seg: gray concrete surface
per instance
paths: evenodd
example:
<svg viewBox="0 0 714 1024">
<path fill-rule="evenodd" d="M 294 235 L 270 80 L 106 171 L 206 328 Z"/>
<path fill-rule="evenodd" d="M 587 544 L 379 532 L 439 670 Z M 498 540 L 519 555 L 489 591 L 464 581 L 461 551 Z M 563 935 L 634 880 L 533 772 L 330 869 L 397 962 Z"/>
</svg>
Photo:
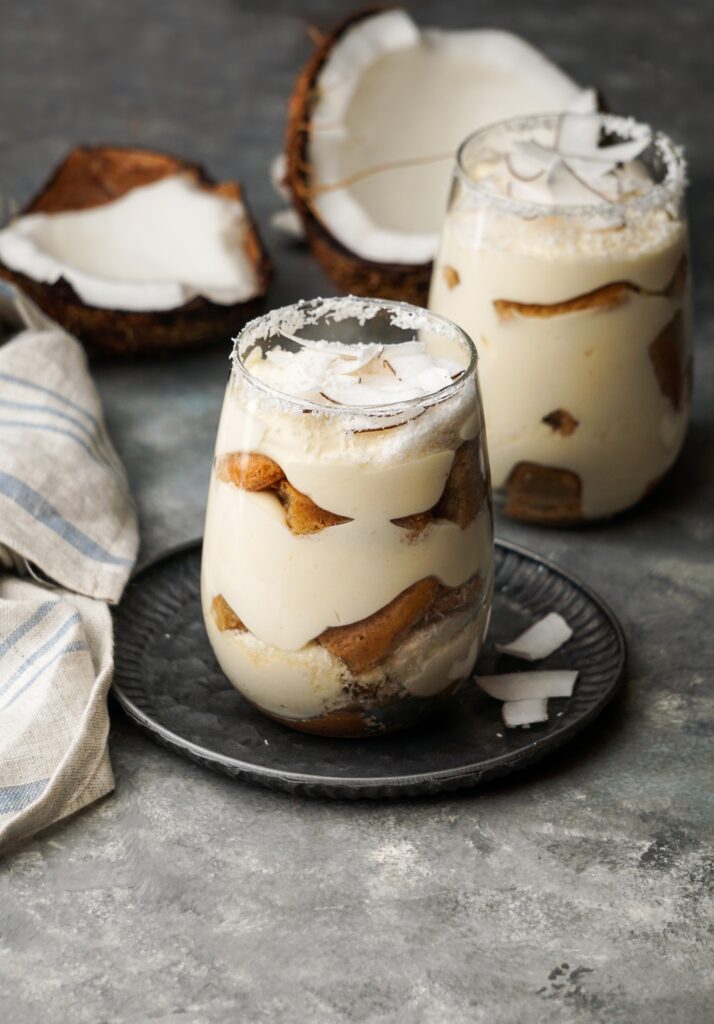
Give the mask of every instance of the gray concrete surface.
<svg viewBox="0 0 714 1024">
<path fill-rule="evenodd" d="M 711 127 L 713 7 L 707 2 L 503 2 L 412 3 L 421 21 L 508 26 L 533 39 L 583 83 L 597 82 L 613 107 L 655 122 L 686 144 L 692 161 L 691 201 L 697 293 L 696 401 L 691 432 L 680 465 L 650 502 L 612 524 L 570 532 L 543 532 L 502 522 L 500 532 L 556 559 L 598 588 L 621 616 L 633 650 L 627 695 L 588 736 L 540 771 L 485 791 L 414 803 L 342 804 L 302 801 L 215 777 L 155 746 L 115 711 L 110 743 L 118 786 L 114 796 L 27 845 L 0 866 L 0 1019 L 4 1024 L 130 1022 L 256 1022 L 448 1024 L 685 1024 L 714 1019 L 712 895 L 712 618 L 714 526 L 714 289 L 714 141 Z M 285 102 L 295 72 L 310 50 L 304 26 L 329 23 L 350 8 L 346 3 L 205 0 L 105 0 L 7 0 L 0 15 L 0 190 L 23 200 L 70 145 L 82 141 L 136 142 L 177 151 L 244 181 L 262 224 L 276 204 L 267 180 L 267 160 L 280 145 Z M 112 434 L 128 466 L 141 512 L 145 555 L 200 533 L 209 461 L 227 367 L 225 343 L 210 351 L 163 361 L 103 364 L 96 369 Z M 266 226 L 263 233 L 278 265 L 273 304 L 332 290 L 306 253 L 283 242 Z"/>
</svg>

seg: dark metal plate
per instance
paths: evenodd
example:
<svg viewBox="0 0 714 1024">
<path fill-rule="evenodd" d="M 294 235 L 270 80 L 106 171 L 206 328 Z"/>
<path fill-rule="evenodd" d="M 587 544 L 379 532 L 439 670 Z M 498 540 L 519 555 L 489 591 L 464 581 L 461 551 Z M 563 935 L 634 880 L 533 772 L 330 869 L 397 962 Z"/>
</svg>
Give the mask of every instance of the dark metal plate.
<svg viewBox="0 0 714 1024">
<path fill-rule="evenodd" d="M 560 611 L 575 633 L 563 648 L 536 667 L 577 668 L 580 674 L 573 697 L 549 701 L 549 722 L 524 730 L 506 730 L 501 723 L 499 703 L 467 684 L 431 721 L 398 734 L 359 740 L 341 740 L 309 736 L 276 724 L 248 705 L 227 681 L 216 662 L 204 630 L 199 597 L 200 541 L 167 553 L 138 571 L 116 613 L 116 663 L 114 693 L 125 711 L 156 740 L 204 766 L 241 779 L 293 792 L 330 797 L 385 797 L 423 794 L 471 786 L 524 768 L 569 741 L 599 714 L 625 679 L 626 643 L 618 622 L 603 602 L 586 585 L 531 552 L 505 542 L 496 543 L 496 585 L 490 633 L 478 666 L 482 674 L 528 667 L 494 651 L 494 641 L 508 641 L 547 611 Z"/>
</svg>

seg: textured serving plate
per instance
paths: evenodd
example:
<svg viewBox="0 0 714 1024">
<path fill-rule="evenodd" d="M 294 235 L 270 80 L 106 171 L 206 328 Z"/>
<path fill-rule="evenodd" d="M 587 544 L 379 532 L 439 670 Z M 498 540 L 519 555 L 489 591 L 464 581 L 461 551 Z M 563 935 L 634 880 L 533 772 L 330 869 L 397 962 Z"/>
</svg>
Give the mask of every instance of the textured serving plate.
<svg viewBox="0 0 714 1024">
<path fill-rule="evenodd" d="M 229 683 L 216 662 L 204 631 L 199 596 L 200 542 L 194 542 L 162 556 L 137 572 L 116 614 L 116 664 L 114 693 L 127 714 L 162 744 L 204 766 L 241 779 L 292 792 L 327 797 L 395 797 L 458 789 L 521 770 L 569 741 L 599 714 L 625 679 L 626 645 L 620 625 L 605 604 L 581 582 L 530 552 L 505 542 L 496 543 L 496 584 L 491 628 L 478 667 L 482 673 L 542 667 L 579 669 L 579 677 L 573 697 L 549 701 L 549 722 L 526 729 L 507 730 L 502 726 L 499 703 L 480 692 L 474 684 L 465 684 L 437 717 L 402 733 L 359 740 L 331 739 L 302 734 L 273 722 L 248 705 Z M 530 665 L 494 652 L 494 641 L 508 641 L 548 611 L 559 611 L 573 627 L 574 637 L 546 661 Z"/>
</svg>

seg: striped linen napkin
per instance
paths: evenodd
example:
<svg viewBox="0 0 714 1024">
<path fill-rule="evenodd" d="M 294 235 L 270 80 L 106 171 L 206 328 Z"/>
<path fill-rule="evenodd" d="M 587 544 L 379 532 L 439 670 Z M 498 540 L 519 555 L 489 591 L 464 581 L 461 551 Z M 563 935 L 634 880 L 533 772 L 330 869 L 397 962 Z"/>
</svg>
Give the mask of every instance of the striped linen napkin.
<svg viewBox="0 0 714 1024">
<path fill-rule="evenodd" d="M 119 601 L 139 548 L 137 519 L 124 470 L 107 435 L 100 402 L 81 345 L 5 284 L 0 285 L 0 318 L 26 328 L 0 348 L 0 849 L 21 840 L 103 796 L 114 787 L 107 749 L 108 726 L 107 695 L 112 673 L 112 624 L 108 604 Z"/>
</svg>

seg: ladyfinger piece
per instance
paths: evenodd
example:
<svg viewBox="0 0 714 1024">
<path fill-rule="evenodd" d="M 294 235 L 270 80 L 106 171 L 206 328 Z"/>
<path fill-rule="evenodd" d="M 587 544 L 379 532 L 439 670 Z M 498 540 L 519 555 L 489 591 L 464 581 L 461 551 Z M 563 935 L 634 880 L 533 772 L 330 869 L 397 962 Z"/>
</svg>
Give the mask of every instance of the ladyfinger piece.
<svg viewBox="0 0 714 1024">
<path fill-rule="evenodd" d="M 319 507 L 306 495 L 294 488 L 285 478 L 278 485 L 276 489 L 279 498 L 286 512 L 286 523 L 293 534 L 312 534 L 328 527 L 342 524 L 351 521 L 347 518 L 330 512 Z"/>
<path fill-rule="evenodd" d="M 439 591 L 439 582 L 431 576 L 413 584 L 380 610 L 360 621 L 343 626 L 327 628 L 318 638 L 319 642 L 332 653 L 341 658 L 352 672 L 359 673 L 375 666 L 385 659 L 396 647 L 405 634 L 423 618 Z"/>
<path fill-rule="evenodd" d="M 504 513 L 527 521 L 561 523 L 576 521 L 582 518 L 581 496 L 582 486 L 578 474 L 564 468 L 552 467 L 529 462 L 520 462 L 512 470 L 505 485 L 506 497 Z"/>
<path fill-rule="evenodd" d="M 242 622 L 225 599 L 221 593 L 213 598 L 211 606 L 211 610 L 217 626 L 220 631 L 233 630 L 245 630 L 246 628 Z"/>
<path fill-rule="evenodd" d="M 222 481 L 231 483 L 240 488 L 250 491 L 259 491 L 276 486 L 284 478 L 284 473 L 280 466 L 273 460 L 267 456 L 261 454 L 246 452 L 232 452 L 220 456 L 217 460 L 215 470 L 217 478 Z"/>
<path fill-rule="evenodd" d="M 473 521 L 481 508 L 486 495 L 486 483 L 480 469 L 477 446 L 474 440 L 461 445 L 455 454 L 454 461 L 441 498 L 435 507 L 434 512 L 437 518 L 444 518 L 454 521 L 463 529 Z"/>
<path fill-rule="evenodd" d="M 446 615 L 459 612 L 477 603 L 481 595 L 483 583 L 481 576 L 477 573 L 459 587 L 449 588 L 441 585 L 439 594 L 429 610 L 429 616 Z"/>
</svg>

